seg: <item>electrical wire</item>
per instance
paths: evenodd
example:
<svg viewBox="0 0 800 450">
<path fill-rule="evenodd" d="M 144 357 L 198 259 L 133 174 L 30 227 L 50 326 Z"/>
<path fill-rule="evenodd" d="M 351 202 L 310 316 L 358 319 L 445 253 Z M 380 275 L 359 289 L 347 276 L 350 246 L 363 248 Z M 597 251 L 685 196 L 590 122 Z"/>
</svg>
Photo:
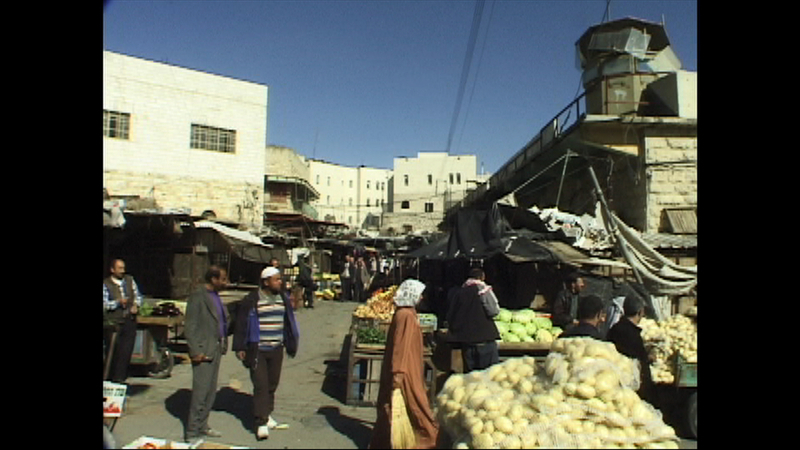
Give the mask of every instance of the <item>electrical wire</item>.
<svg viewBox="0 0 800 450">
<path fill-rule="evenodd" d="M 473 55 L 485 0 L 477 0 L 475 6 L 472 24 L 468 41 L 467 51 L 462 69 L 461 78 L 457 96 L 456 103 L 449 131 L 446 149 L 448 156 L 450 153 L 451 145 L 461 106 Z"/>
<path fill-rule="evenodd" d="M 491 5 L 490 12 L 484 36 L 484 40 L 479 55 L 478 62 L 473 79 L 473 83 L 461 127 L 461 131 L 456 148 L 460 150 L 460 145 L 466 125 L 470 110 L 473 97 L 477 83 L 478 76 L 482 63 L 482 59 L 485 49 L 493 16 L 494 7 L 496 3 L 496 0 Z"/>
</svg>

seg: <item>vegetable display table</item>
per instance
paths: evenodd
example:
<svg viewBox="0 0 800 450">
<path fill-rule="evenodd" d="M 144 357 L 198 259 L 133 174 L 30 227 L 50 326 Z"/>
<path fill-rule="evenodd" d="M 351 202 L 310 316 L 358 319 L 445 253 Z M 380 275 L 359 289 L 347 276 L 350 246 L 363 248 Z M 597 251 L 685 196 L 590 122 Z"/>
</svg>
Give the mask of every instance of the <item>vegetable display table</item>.
<svg viewBox="0 0 800 450">
<path fill-rule="evenodd" d="M 170 376 L 174 363 L 172 352 L 167 346 L 169 330 L 173 328 L 175 337 L 178 333 L 178 327 L 183 326 L 184 315 L 166 317 L 156 316 L 137 316 L 137 331 L 133 353 L 131 359 L 131 364 L 140 364 L 150 366 L 148 373 L 152 378 L 166 378 Z"/>
<path fill-rule="evenodd" d="M 673 409 L 677 415 L 676 419 L 682 427 L 685 427 L 690 437 L 697 438 L 697 362 L 689 362 L 678 353 L 673 362 L 675 369 L 675 375 L 673 383 L 657 383 L 659 407 Z"/>
<path fill-rule="evenodd" d="M 368 344 L 358 343 L 357 334 L 352 332 L 348 356 L 346 398 L 346 404 L 360 406 L 372 406 L 376 404 L 380 380 L 380 370 L 385 350 L 385 346 L 381 344 Z M 436 392 L 436 383 L 438 372 L 432 360 L 433 351 L 427 345 L 423 350 L 423 372 L 428 390 L 430 405 L 434 404 Z"/>
</svg>

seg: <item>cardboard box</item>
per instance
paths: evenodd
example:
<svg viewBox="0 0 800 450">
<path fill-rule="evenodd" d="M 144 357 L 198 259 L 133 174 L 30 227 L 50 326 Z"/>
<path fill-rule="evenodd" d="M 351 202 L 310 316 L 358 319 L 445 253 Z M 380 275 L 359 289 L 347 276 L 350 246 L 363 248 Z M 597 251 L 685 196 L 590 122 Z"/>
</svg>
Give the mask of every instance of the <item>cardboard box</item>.
<svg viewBox="0 0 800 450">
<path fill-rule="evenodd" d="M 123 384 L 119 384 L 111 382 L 105 381 L 103 383 L 103 393 L 104 397 L 103 414 L 104 418 L 117 418 L 121 417 L 122 412 L 126 396 L 127 386 Z"/>
</svg>

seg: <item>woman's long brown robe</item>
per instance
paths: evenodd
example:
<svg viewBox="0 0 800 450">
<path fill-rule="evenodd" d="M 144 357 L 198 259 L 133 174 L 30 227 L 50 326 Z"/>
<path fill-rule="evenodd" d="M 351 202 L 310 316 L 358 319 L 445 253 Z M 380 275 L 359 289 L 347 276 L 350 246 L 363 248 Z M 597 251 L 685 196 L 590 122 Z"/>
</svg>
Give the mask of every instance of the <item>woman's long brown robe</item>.
<svg viewBox="0 0 800 450">
<path fill-rule="evenodd" d="M 403 307 L 396 310 L 388 332 L 381 374 L 377 404 L 377 418 L 369 448 L 391 448 L 391 436 L 392 398 L 393 386 L 399 386 L 406 401 L 409 418 L 416 435 L 417 448 L 435 448 L 439 429 L 438 424 L 430 407 L 423 377 L 423 349 L 422 334 L 415 309 L 410 307 Z"/>
</svg>

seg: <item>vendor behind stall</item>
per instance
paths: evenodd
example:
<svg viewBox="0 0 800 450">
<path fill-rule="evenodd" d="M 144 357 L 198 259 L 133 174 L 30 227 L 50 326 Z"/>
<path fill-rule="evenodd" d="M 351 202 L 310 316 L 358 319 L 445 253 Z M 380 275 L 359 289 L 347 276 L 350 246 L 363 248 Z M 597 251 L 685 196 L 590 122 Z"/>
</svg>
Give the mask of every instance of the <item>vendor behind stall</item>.
<svg viewBox="0 0 800 450">
<path fill-rule="evenodd" d="M 586 287 L 583 278 L 576 272 L 568 274 L 564 282 L 564 288 L 559 291 L 553 306 L 553 312 L 552 319 L 553 325 L 566 330 L 578 324 L 577 312 L 580 292 Z"/>
<path fill-rule="evenodd" d="M 133 277 L 127 274 L 125 263 L 122 259 L 112 259 L 110 266 L 110 276 L 103 280 L 103 299 L 105 318 L 114 324 L 115 339 L 107 339 L 114 342 L 110 380 L 122 384 L 127 378 L 128 369 L 135 343 L 138 308 L 142 305 L 143 298 Z"/>
<path fill-rule="evenodd" d="M 595 339 L 603 340 L 598 326 L 605 321 L 605 314 L 603 302 L 597 295 L 590 295 L 581 298 L 578 304 L 577 313 L 578 323 L 560 334 L 559 338 L 578 337 L 591 337 Z"/>
</svg>

